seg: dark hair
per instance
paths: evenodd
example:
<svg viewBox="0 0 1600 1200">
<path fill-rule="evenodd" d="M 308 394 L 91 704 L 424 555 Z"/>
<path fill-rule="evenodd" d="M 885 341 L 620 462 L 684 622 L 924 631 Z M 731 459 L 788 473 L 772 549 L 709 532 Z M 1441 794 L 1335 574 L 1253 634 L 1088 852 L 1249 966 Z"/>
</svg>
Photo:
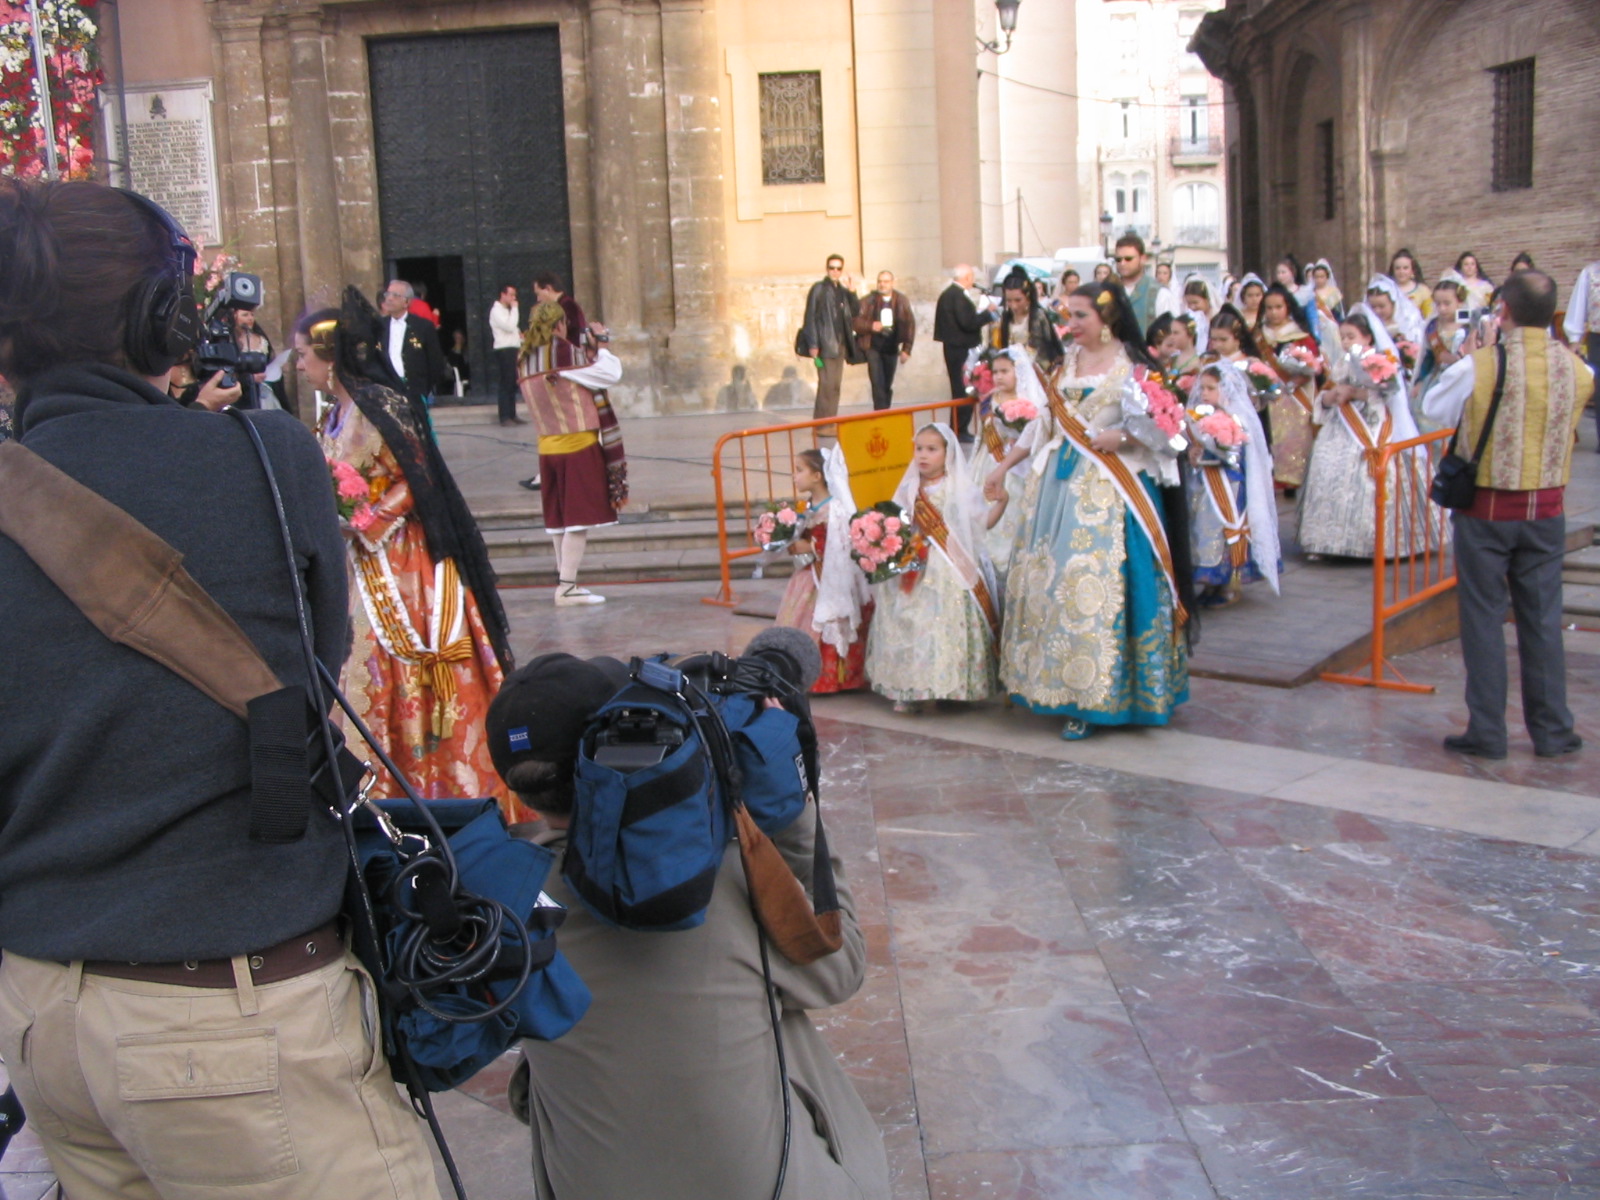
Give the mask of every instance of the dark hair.
<svg viewBox="0 0 1600 1200">
<path fill-rule="evenodd" d="M 1483 274 L 1481 260 L 1475 252 L 1468 250 L 1462 252 L 1458 257 L 1455 263 L 1455 271 L 1464 274 L 1463 265 L 1466 259 L 1470 258 L 1474 260 L 1477 277 L 1487 281 L 1487 276 Z"/>
<path fill-rule="evenodd" d="M 497 292 L 497 296 L 503 295 L 505 291 L 514 289 L 517 285 L 511 282 L 502 282 Z"/>
<path fill-rule="evenodd" d="M 1139 327 L 1123 287 L 1114 278 L 1106 281 L 1084 284 L 1070 294 L 1090 300 L 1096 313 L 1111 331 L 1113 336 L 1122 342 L 1130 358 L 1153 369 L 1160 369 L 1144 343 L 1143 332 Z"/>
<path fill-rule="evenodd" d="M 1548 275 L 1536 270 L 1521 270 L 1510 275 L 1500 287 L 1499 299 L 1504 302 L 1513 321 L 1520 327 L 1539 328 L 1547 327 L 1553 319 L 1557 302 L 1557 291 L 1555 283 Z"/>
<path fill-rule="evenodd" d="M 1241 300 L 1245 291 L 1252 287 L 1258 287 L 1262 292 L 1264 297 L 1267 287 L 1266 283 L 1253 279 L 1242 282 L 1238 286 L 1238 295 Z"/>
<path fill-rule="evenodd" d="M 126 368 L 126 327 L 131 295 L 152 277 L 170 272 L 169 235 L 136 202 L 118 190 L 87 182 L 47 182 L 0 177 L 0 370 L 14 387 L 53 366 L 77 362 L 101 362 Z"/>
<path fill-rule="evenodd" d="M 1308 330 L 1309 321 L 1304 310 L 1292 292 L 1282 284 L 1274 283 L 1267 288 L 1258 313 L 1257 327 L 1261 328 L 1264 323 L 1266 300 L 1267 296 L 1281 296 L 1285 301 L 1290 319 L 1303 330 Z"/>
<path fill-rule="evenodd" d="M 1115 249 L 1127 246 L 1135 248 L 1142 257 L 1147 253 L 1145 243 L 1139 235 L 1130 232 L 1119 237 L 1114 244 Z"/>
<path fill-rule="evenodd" d="M 1419 285 L 1423 283 L 1426 277 L 1416 256 L 1408 248 L 1402 247 L 1394 253 L 1391 258 L 1389 274 L 1392 278 L 1394 274 L 1393 267 L 1395 262 L 1402 258 L 1408 259 L 1411 264 L 1413 273 L 1413 281 Z"/>
<path fill-rule="evenodd" d="M 1279 265 L 1286 264 L 1290 266 L 1296 283 L 1299 284 L 1303 282 L 1303 269 L 1297 258 L 1291 253 L 1287 253 L 1278 260 Z"/>
<path fill-rule="evenodd" d="M 545 271 L 534 275 L 533 283 L 534 288 L 546 288 L 560 292 L 564 291 L 561 277 L 553 272 Z"/>
<path fill-rule="evenodd" d="M 1185 296 L 1193 295 L 1203 297 L 1209 305 L 1212 299 L 1212 294 L 1208 284 L 1203 279 L 1191 279 L 1184 285 L 1183 292 Z"/>
<path fill-rule="evenodd" d="M 518 762 L 508 768 L 504 775 L 505 784 L 528 806 L 543 815 L 566 816 L 572 812 L 575 804 L 575 781 L 576 753 L 573 758 L 560 762 L 550 762 L 531 759 Z"/>
<path fill-rule="evenodd" d="M 820 476 L 825 474 L 825 464 L 822 452 L 818 449 L 812 448 L 805 448 L 796 453 L 796 458 Z"/>
<path fill-rule="evenodd" d="M 1451 279 L 1442 279 L 1433 285 L 1431 290 L 1435 292 L 1447 288 L 1451 290 L 1460 303 L 1465 303 L 1469 297 L 1468 289 L 1463 284 Z"/>
<path fill-rule="evenodd" d="M 1220 329 L 1232 332 L 1238 341 L 1242 352 L 1249 357 L 1257 358 L 1261 357 L 1259 349 L 1248 323 L 1240 311 L 1231 304 L 1225 304 L 1215 317 L 1211 320 L 1210 329 L 1213 333 Z"/>
<path fill-rule="evenodd" d="M 1369 343 L 1375 343 L 1375 336 L 1371 326 L 1365 315 L 1361 313 L 1346 314 L 1340 324 L 1347 325 L 1360 331 L 1365 337 Z"/>
<path fill-rule="evenodd" d="M 838 261 L 842 267 L 845 261 L 844 257 L 836 252 L 828 255 L 825 261 L 825 266 L 834 261 Z"/>
<path fill-rule="evenodd" d="M 1001 281 L 1002 292 L 1009 290 L 1021 291 L 1028 295 L 1030 303 L 1030 308 L 1037 306 L 1037 294 L 1028 275 L 1020 269 L 1014 269 Z"/>
<path fill-rule="evenodd" d="M 1174 322 L 1173 317 L 1167 313 L 1163 313 L 1154 319 L 1148 327 L 1145 334 L 1146 345 L 1153 349 L 1160 346 L 1170 332 Z"/>
<path fill-rule="evenodd" d="M 1514 273 L 1519 270 L 1535 270 L 1536 266 L 1530 254 L 1526 251 L 1521 251 L 1513 258 L 1510 268 L 1510 273 Z"/>
<path fill-rule="evenodd" d="M 1069 267 L 1064 270 L 1060 281 L 1064 284 L 1066 280 L 1069 276 L 1080 279 L 1082 278 L 1081 273 L 1074 268 Z"/>
</svg>

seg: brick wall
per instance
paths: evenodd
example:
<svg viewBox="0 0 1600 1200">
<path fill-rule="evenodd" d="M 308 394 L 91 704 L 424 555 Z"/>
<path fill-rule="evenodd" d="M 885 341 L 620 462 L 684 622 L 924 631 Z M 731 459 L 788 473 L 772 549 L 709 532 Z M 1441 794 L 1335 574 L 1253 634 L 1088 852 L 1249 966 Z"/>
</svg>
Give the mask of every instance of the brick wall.
<svg viewBox="0 0 1600 1200">
<path fill-rule="evenodd" d="M 1404 126 L 1404 156 L 1397 165 L 1400 212 L 1386 224 L 1389 237 L 1403 236 L 1435 279 L 1466 248 L 1476 252 L 1488 277 L 1501 279 L 1517 252 L 1526 251 L 1561 284 L 1562 301 L 1581 267 L 1600 256 L 1600 138 L 1596 137 L 1596 103 L 1600 96 L 1600 27 L 1586 9 L 1594 0 L 1465 0 L 1440 22 L 1424 56 L 1394 90 L 1383 119 Z M 1493 82 L 1486 68 L 1529 56 L 1536 58 L 1533 188 L 1495 193 L 1491 188 Z"/>
</svg>

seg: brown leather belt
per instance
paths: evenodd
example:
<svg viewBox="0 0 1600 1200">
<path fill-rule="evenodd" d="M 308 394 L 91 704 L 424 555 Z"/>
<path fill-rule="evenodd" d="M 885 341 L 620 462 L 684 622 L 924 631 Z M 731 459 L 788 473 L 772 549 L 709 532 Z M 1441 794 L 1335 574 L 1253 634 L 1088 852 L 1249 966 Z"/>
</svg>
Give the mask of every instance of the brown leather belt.
<svg viewBox="0 0 1600 1200">
<path fill-rule="evenodd" d="M 333 921 L 322 927 L 247 956 L 253 983 L 260 986 L 298 977 L 339 958 L 345 949 Z M 234 988 L 235 982 L 233 960 L 224 958 L 168 963 L 147 963 L 86 960 L 83 966 L 84 973 L 137 981 L 205 988 Z"/>
</svg>

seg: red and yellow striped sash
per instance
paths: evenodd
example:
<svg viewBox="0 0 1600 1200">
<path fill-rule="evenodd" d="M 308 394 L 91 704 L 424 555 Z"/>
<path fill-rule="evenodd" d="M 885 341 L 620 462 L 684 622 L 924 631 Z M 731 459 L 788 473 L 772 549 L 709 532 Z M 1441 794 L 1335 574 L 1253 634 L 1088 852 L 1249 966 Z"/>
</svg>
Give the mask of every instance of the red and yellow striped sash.
<svg viewBox="0 0 1600 1200">
<path fill-rule="evenodd" d="M 941 512 L 919 491 L 913 509 L 913 522 L 919 532 L 931 540 L 949 557 L 949 530 Z M 997 643 L 1000 635 L 1000 616 L 990 589 L 980 573 L 970 589 L 989 627 L 992 639 Z"/>
</svg>

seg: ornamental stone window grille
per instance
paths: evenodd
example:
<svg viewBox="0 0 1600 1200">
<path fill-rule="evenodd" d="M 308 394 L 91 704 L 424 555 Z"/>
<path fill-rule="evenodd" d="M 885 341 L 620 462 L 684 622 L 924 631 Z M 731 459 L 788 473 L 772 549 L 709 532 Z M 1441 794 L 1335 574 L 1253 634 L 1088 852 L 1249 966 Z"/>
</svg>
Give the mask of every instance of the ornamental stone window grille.
<svg viewBox="0 0 1600 1200">
<path fill-rule="evenodd" d="M 821 72 L 760 73 L 760 117 L 763 185 L 825 183 Z"/>
</svg>

